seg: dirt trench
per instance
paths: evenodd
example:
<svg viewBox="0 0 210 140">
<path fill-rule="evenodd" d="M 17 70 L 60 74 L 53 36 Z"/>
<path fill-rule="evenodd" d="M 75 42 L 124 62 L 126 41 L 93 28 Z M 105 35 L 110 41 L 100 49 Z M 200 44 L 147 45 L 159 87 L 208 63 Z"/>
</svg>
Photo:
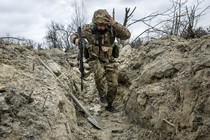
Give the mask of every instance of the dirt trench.
<svg viewBox="0 0 210 140">
<path fill-rule="evenodd" d="M 85 98 L 85 94 L 82 98 L 86 100 L 85 101 L 81 99 L 81 101 L 85 107 L 89 110 L 92 115 L 92 116 L 96 116 L 99 118 L 99 122 L 102 122 L 104 126 L 103 127 L 102 129 L 99 129 L 93 125 L 88 121 L 87 116 L 80 108 L 76 107 L 77 111 L 77 122 L 78 126 L 81 130 L 82 134 L 78 134 L 80 140 L 133 140 L 138 140 L 139 138 L 139 134 L 141 127 L 130 120 L 129 119 L 126 112 L 124 108 L 125 104 L 119 96 L 119 94 L 116 98 L 114 105 L 118 108 L 119 112 L 115 113 L 112 113 L 105 110 L 105 104 L 101 103 L 100 102 L 97 93 L 91 97 L 89 94 Z M 93 100 L 88 100 L 91 99 Z"/>
</svg>

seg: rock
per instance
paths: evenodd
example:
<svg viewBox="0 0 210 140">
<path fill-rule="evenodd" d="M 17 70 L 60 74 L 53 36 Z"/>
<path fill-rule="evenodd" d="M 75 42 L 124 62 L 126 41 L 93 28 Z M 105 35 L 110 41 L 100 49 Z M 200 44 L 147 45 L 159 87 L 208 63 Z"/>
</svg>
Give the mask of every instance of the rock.
<svg viewBox="0 0 210 140">
<path fill-rule="evenodd" d="M 61 73 L 61 69 L 60 65 L 55 62 L 48 62 L 49 67 L 56 76 L 59 76 Z"/>
<path fill-rule="evenodd" d="M 0 84 L 0 92 L 6 92 L 6 86 Z"/>
<path fill-rule="evenodd" d="M 130 45 L 127 45 L 123 47 L 120 51 L 120 57 L 126 58 L 130 58 L 131 56 L 131 51 L 132 53 L 131 49 L 132 50 Z"/>
<path fill-rule="evenodd" d="M 0 67 L 1 67 L 0 70 L 0 78 L 3 78 L 8 79 L 12 78 L 17 71 L 16 70 L 13 66 L 5 64 L 1 64 Z"/>
</svg>

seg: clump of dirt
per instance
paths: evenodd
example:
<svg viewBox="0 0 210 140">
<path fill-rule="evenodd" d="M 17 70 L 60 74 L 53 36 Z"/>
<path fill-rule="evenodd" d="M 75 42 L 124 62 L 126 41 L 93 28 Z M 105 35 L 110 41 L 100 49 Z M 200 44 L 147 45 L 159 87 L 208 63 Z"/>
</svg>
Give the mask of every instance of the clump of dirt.
<svg viewBox="0 0 210 140">
<path fill-rule="evenodd" d="M 199 139 L 206 140 L 210 138 L 209 111 L 208 107 L 210 98 L 209 94 L 210 78 L 210 36 L 203 36 L 202 38 L 190 40 L 186 40 L 173 36 L 171 37 L 167 37 L 149 42 L 145 45 L 140 47 L 137 51 L 133 52 L 130 62 L 131 66 L 130 75 L 133 81 L 128 98 L 126 102 L 126 111 L 130 119 L 143 128 L 149 129 L 153 132 L 144 139 L 188 139 L 195 140 Z M 141 132 L 138 136 L 142 136 Z"/>
</svg>

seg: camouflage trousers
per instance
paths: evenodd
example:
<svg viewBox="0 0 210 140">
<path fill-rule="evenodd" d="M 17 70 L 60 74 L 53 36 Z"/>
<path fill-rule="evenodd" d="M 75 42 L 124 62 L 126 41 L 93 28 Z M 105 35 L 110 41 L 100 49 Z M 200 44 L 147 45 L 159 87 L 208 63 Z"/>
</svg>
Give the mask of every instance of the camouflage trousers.
<svg viewBox="0 0 210 140">
<path fill-rule="evenodd" d="M 98 60 L 93 60 L 95 61 L 91 61 L 89 64 L 93 69 L 94 74 L 94 78 L 96 86 L 97 89 L 100 97 L 106 96 L 107 97 L 107 101 L 110 105 L 113 102 L 117 93 L 118 79 L 117 67 L 117 63 L 115 62 L 103 63 Z"/>
</svg>

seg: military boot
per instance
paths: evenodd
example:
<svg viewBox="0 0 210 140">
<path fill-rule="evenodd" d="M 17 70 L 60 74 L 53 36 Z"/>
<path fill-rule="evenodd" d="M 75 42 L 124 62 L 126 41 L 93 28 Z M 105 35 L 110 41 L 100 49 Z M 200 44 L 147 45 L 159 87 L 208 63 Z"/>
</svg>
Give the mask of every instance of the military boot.
<svg viewBox="0 0 210 140">
<path fill-rule="evenodd" d="M 108 103 L 108 104 L 105 109 L 110 112 L 112 113 L 116 113 L 120 111 L 119 110 L 115 108 L 112 104 L 113 103 Z"/>
<path fill-rule="evenodd" d="M 107 103 L 107 99 L 106 95 L 101 97 L 100 96 L 100 101 L 105 104 Z"/>
</svg>

